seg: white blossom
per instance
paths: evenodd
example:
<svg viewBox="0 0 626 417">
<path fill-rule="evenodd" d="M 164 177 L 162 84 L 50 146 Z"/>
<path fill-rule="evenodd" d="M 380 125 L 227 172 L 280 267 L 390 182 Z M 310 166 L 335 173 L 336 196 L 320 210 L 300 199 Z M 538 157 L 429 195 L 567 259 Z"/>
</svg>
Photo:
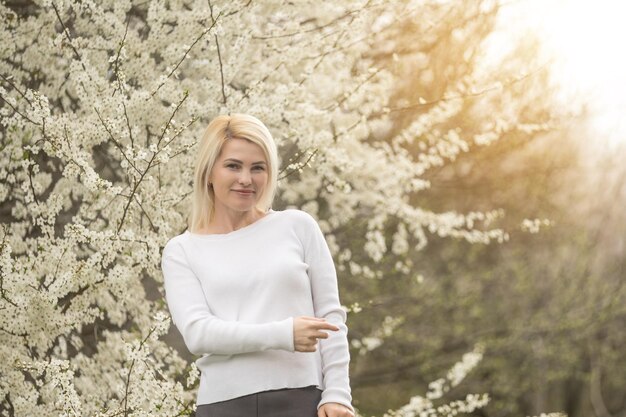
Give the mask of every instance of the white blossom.
<svg viewBox="0 0 626 417">
<path fill-rule="evenodd" d="M 538 233 L 541 227 L 546 227 L 555 225 L 553 220 L 547 219 L 524 219 L 520 226 L 521 230 L 526 232 L 533 233 Z"/>
<path fill-rule="evenodd" d="M 436 0 L 397 2 L 350 0 L 344 2 L 212 1 L 212 12 L 203 1 L 178 2 L 113 0 L 33 1 L 28 17 L 20 16 L 3 3 L 0 62 L 1 83 L 0 132 L 0 201 L 11 207 L 10 218 L 0 229 L 0 270 L 3 291 L 0 299 L 1 393 L 10 392 L 15 415 L 174 416 L 192 412 L 198 371 L 161 339 L 171 325 L 164 301 L 147 298 L 145 284 L 148 279 L 161 291 L 160 251 L 169 238 L 184 229 L 198 144 L 207 122 L 219 113 L 248 112 L 267 123 L 284 158 L 279 185 L 280 197 L 287 206 L 305 209 L 317 218 L 340 271 L 368 280 L 386 279 L 380 266 L 387 255 L 405 256 L 426 246 L 430 234 L 484 244 L 508 240 L 508 232 L 493 225 L 504 213 L 496 208 L 483 212 L 435 212 L 416 206 L 409 197 L 432 186 L 425 176 L 431 168 L 445 165 L 474 146 L 490 143 L 516 128 L 524 134 L 552 128 L 550 124 L 519 124 L 511 111 L 485 116 L 482 132 L 466 132 L 450 123 L 465 106 L 459 94 L 491 79 L 476 73 L 466 86 L 456 85 L 396 133 L 391 101 L 398 82 L 391 70 L 375 60 L 371 52 L 386 47 L 373 27 L 388 28 L 411 13 L 431 13 L 424 21 L 438 20 Z M 367 353 L 383 345 L 402 321 L 390 316 L 353 345 Z M 432 405 L 429 398 L 415 397 L 397 415 L 422 415 Z M 446 379 L 448 386 L 458 383 L 478 359 L 469 355 Z M 346 245 L 342 232 L 362 223 L 363 247 Z M 415 58 L 426 86 L 433 77 L 427 54 L 421 53 Z M 450 410 L 472 410 L 487 401 L 479 395 L 450 406 Z M 399 261 L 395 269 L 409 276 L 416 273 L 411 262 Z M 347 309 L 356 315 L 363 307 L 355 302 Z M 397 224 L 389 243 L 384 233 Z M 523 223 L 529 231 L 538 225 Z"/>
<path fill-rule="evenodd" d="M 411 397 L 408 403 L 396 410 L 390 410 L 383 417 L 411 417 L 442 416 L 452 416 L 462 413 L 469 413 L 488 404 L 490 397 L 486 394 L 467 394 L 464 400 L 455 400 L 448 403 L 436 406 L 434 401 L 439 400 L 447 393 L 452 386 L 458 385 L 471 369 L 480 361 L 483 347 L 478 344 L 473 351 L 465 354 L 462 360 L 456 364 L 449 370 L 446 378 L 440 378 L 429 383 L 429 389 L 425 396 L 418 395 Z"/>
</svg>

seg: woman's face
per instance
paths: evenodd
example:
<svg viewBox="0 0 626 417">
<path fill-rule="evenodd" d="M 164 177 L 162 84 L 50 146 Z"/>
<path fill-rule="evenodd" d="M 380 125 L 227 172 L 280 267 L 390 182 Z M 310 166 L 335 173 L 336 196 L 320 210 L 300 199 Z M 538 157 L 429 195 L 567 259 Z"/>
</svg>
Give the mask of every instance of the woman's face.
<svg viewBox="0 0 626 417">
<path fill-rule="evenodd" d="M 260 146 L 245 139 L 233 138 L 226 141 L 222 147 L 221 151 L 210 173 L 209 180 L 213 188 L 215 199 L 215 212 L 224 211 L 244 212 L 254 209 L 267 184 L 268 178 L 268 165 L 264 152 Z"/>
</svg>

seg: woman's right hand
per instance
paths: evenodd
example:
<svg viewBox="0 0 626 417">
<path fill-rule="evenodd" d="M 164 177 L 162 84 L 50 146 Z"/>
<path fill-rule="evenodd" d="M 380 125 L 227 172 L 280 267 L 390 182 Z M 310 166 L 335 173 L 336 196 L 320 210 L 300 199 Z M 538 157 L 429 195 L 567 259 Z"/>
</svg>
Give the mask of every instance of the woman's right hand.
<svg viewBox="0 0 626 417">
<path fill-rule="evenodd" d="M 315 352 L 317 344 L 319 339 L 327 339 L 329 334 L 321 330 L 339 331 L 338 327 L 328 322 L 322 318 L 303 316 L 299 317 L 295 317 L 293 321 L 294 325 L 294 345 L 295 351 L 302 352 Z"/>
</svg>

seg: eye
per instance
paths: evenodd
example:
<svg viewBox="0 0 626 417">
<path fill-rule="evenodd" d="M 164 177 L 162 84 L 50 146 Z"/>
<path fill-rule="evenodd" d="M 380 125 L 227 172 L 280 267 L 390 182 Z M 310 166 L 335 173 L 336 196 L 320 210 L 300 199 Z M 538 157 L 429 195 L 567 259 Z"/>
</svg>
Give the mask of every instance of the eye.
<svg viewBox="0 0 626 417">
<path fill-rule="evenodd" d="M 232 163 L 230 163 L 226 165 L 227 168 L 232 169 L 236 169 L 238 168 L 238 164 Z"/>
<path fill-rule="evenodd" d="M 265 168 L 263 166 L 259 165 L 252 168 L 259 171 L 265 171 Z"/>
</svg>

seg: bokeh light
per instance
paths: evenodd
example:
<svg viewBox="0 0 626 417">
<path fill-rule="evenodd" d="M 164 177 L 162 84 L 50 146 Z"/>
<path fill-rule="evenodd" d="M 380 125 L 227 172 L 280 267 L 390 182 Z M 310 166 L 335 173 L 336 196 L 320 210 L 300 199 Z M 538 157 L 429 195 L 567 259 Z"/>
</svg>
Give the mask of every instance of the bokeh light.
<svg viewBox="0 0 626 417">
<path fill-rule="evenodd" d="M 524 36 L 536 36 L 541 47 L 539 52 L 549 65 L 552 80 L 561 87 L 561 103 L 570 105 L 575 103 L 586 108 L 588 126 L 593 135 L 591 139 L 600 145 L 614 147 L 626 142 L 626 126 L 623 115 L 626 110 L 626 56 L 623 52 L 623 41 L 626 37 L 626 26 L 623 21 L 626 14 L 626 3 L 614 0 L 521 0 L 501 2 L 500 28 L 494 36 L 498 38 L 492 42 L 492 53 L 502 52 L 503 45 L 513 43 L 512 40 Z"/>
</svg>

